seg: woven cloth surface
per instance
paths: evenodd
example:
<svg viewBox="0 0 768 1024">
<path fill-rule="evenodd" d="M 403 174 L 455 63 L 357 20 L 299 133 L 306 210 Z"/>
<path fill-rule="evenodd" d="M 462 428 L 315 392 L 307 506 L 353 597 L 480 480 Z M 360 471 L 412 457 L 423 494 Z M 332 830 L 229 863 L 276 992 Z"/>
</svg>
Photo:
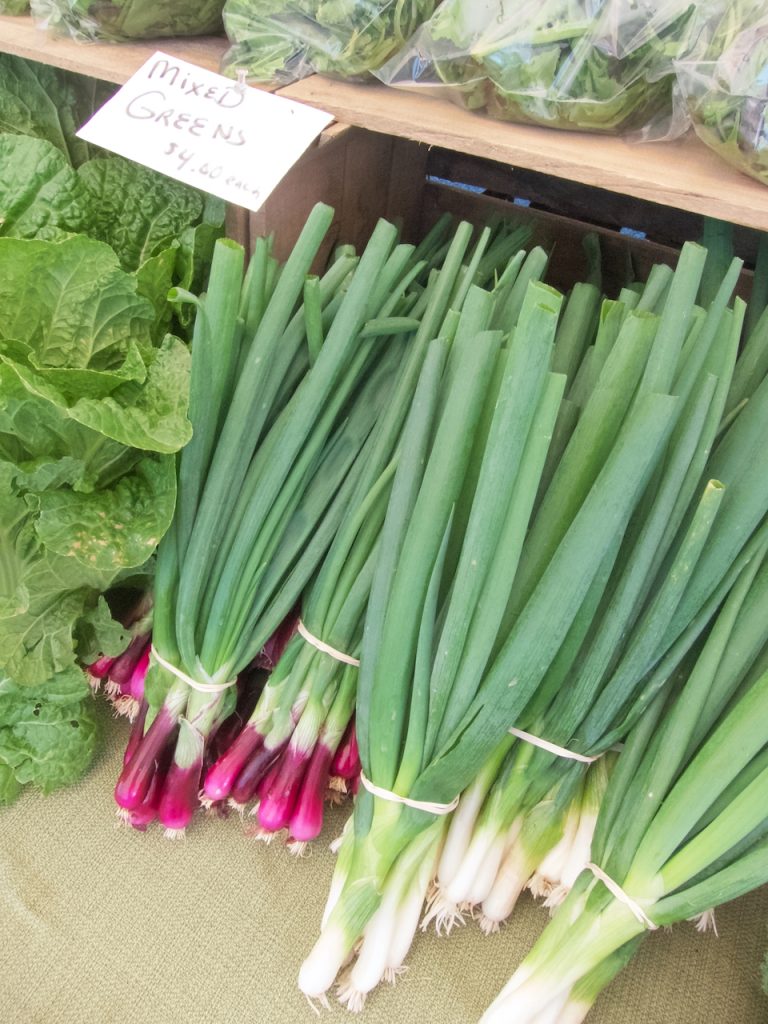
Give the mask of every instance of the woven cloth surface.
<svg viewBox="0 0 768 1024">
<path fill-rule="evenodd" d="M 0 935 L 3 941 L 0 974 L 0 1021 L 4 1024 L 310 1024 L 317 1019 L 296 988 L 297 968 L 314 941 L 334 864 L 327 842 L 340 832 L 348 807 L 331 813 L 324 834 L 306 858 L 296 860 L 279 841 L 269 847 L 245 838 L 238 815 L 222 820 L 200 816 L 183 841 L 169 842 L 157 826 L 144 834 L 116 827 L 112 792 L 127 728 L 105 716 L 106 745 L 94 769 L 80 785 L 45 798 L 31 793 L 0 814 Z M 588 1018 L 588 1024 L 768 1024 L 768 1000 L 760 992 L 759 964 L 767 937 L 768 891 L 764 889 L 717 911 L 719 939 L 685 924 L 650 936 L 628 968 L 604 994 Z M 547 913 L 526 896 L 501 934 L 485 938 L 472 921 L 446 939 L 418 934 L 407 971 L 395 988 L 384 986 L 367 1002 L 361 1024 L 474 1024 L 545 925 Z M 336 1004 L 322 1019 L 335 1022 L 351 1018 Z"/>
</svg>

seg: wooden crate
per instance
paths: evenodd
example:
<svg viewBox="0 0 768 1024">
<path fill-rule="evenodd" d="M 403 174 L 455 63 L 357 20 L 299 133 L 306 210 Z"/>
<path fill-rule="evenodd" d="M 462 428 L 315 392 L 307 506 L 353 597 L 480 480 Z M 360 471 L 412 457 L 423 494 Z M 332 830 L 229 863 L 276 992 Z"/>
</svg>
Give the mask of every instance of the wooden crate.
<svg viewBox="0 0 768 1024">
<path fill-rule="evenodd" d="M 533 244 L 543 245 L 552 255 L 547 281 L 563 290 L 588 274 L 584 238 L 592 233 L 599 238 L 602 255 L 604 290 L 614 296 L 629 280 L 645 278 L 654 262 L 675 265 L 680 247 L 686 239 L 698 237 L 702 219 L 686 213 L 661 222 L 656 205 L 625 197 L 627 223 L 637 229 L 647 222 L 650 230 L 664 223 L 665 243 L 631 236 L 600 222 L 600 209 L 594 194 L 600 191 L 585 185 L 580 208 L 578 186 L 571 186 L 564 200 L 563 181 L 539 175 L 532 205 L 518 205 L 530 176 L 522 181 L 504 165 L 380 133 L 338 125 L 331 128 L 295 166 L 257 214 L 233 211 L 229 228 L 248 249 L 257 236 L 274 232 L 277 258 L 284 259 L 288 255 L 313 205 L 320 200 L 335 208 L 335 217 L 318 262 L 322 263 L 335 245 L 342 242 L 363 246 L 380 216 L 399 223 L 405 241 L 418 241 L 439 216 L 446 211 L 481 226 L 498 213 L 530 226 Z M 622 197 L 610 195 L 610 221 L 622 223 Z M 744 270 L 739 292 L 746 296 L 751 288 L 751 271 Z M 752 241 L 746 232 L 740 239 L 747 259 Z M 567 215 L 556 212 L 561 203 L 569 209 Z"/>
</svg>

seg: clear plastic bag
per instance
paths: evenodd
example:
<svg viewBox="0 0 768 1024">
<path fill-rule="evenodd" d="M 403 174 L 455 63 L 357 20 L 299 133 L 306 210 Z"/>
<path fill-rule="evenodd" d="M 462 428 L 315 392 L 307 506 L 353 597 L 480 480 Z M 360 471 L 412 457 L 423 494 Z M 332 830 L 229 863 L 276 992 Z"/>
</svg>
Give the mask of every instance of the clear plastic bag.
<svg viewBox="0 0 768 1024">
<path fill-rule="evenodd" d="M 31 0 L 32 15 L 53 34 L 70 36 L 81 41 L 118 41 L 130 39 L 146 39 L 176 36 L 194 36 L 222 32 L 221 14 L 224 0 L 111 0 Z"/>
<path fill-rule="evenodd" d="M 0 15 L 25 15 L 29 10 L 29 0 L 0 0 Z"/>
<path fill-rule="evenodd" d="M 680 104 L 676 104 L 673 60 L 685 48 L 695 5 L 688 0 L 444 0 L 428 23 L 415 34 L 406 47 L 376 73 L 387 85 L 441 93 L 470 109 L 483 110 L 500 119 L 568 129 L 613 133 L 643 132 L 645 137 L 668 138 L 681 134 L 688 126 Z"/>
<path fill-rule="evenodd" d="M 702 19 L 701 28 L 688 56 L 677 64 L 678 79 L 696 131 L 700 138 L 727 161 L 744 172 L 768 184 L 768 5 L 765 0 L 724 0 L 721 9 Z"/>
<path fill-rule="evenodd" d="M 410 36 L 434 11 L 438 0 L 226 0 L 224 15 L 226 32 L 233 45 L 224 57 L 223 70 L 231 74 L 243 69 L 251 81 L 278 81 L 287 83 L 317 72 L 347 79 L 363 79 L 401 48 Z"/>
</svg>

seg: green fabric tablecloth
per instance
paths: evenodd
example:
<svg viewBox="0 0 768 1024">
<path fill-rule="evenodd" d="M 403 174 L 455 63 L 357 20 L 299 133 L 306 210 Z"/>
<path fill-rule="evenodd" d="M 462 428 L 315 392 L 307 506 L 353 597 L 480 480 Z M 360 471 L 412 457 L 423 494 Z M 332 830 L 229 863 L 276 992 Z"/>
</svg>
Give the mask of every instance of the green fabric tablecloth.
<svg viewBox="0 0 768 1024">
<path fill-rule="evenodd" d="M 199 817 L 183 841 L 169 842 L 157 826 L 144 835 L 115 826 L 112 792 L 127 726 L 106 719 L 106 746 L 93 771 L 80 785 L 46 798 L 31 793 L 0 814 L 0 1024 L 312 1024 L 316 1017 L 296 988 L 297 969 L 315 939 L 334 863 L 327 844 L 340 831 L 348 807 L 331 813 L 324 835 L 308 856 L 298 861 L 277 841 L 268 848 L 244 837 L 241 820 Z M 768 1021 L 768 1001 L 760 992 L 759 961 L 767 939 L 768 893 L 765 889 L 718 911 L 719 939 L 685 924 L 649 937 L 633 963 L 600 1000 L 588 1024 L 763 1024 Z M 546 912 L 526 896 L 502 933 L 485 939 L 473 922 L 444 939 L 419 934 L 409 959 L 409 969 L 395 988 L 382 987 L 369 1000 L 362 1018 L 365 1024 L 473 1024 L 518 963 L 546 921 Z M 351 1019 L 336 1003 L 325 1020 Z"/>
</svg>

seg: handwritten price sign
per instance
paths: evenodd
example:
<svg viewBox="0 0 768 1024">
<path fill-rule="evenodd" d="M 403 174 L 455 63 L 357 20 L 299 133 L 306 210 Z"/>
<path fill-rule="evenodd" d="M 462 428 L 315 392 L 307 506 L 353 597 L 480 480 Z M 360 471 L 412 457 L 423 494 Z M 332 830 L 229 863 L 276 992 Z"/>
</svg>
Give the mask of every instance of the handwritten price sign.
<svg viewBox="0 0 768 1024">
<path fill-rule="evenodd" d="M 333 120 L 332 115 L 259 90 L 252 89 L 189 63 L 158 52 L 76 133 L 82 138 L 185 183 L 252 210 L 257 210 L 319 133 Z"/>
</svg>

